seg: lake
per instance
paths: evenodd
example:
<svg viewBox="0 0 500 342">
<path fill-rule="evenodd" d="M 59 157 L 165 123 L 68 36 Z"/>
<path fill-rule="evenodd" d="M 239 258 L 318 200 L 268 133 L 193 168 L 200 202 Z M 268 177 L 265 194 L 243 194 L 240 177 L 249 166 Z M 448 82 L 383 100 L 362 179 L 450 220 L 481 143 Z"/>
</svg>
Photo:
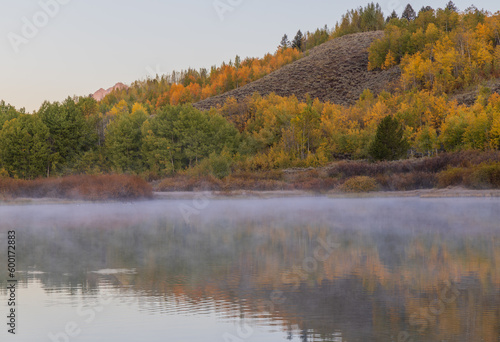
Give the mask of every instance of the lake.
<svg viewBox="0 0 500 342">
<path fill-rule="evenodd" d="M 195 200 L 173 200 L 124 203 L 99 203 L 8 206 L 0 206 L 0 242 L 1 254 L 0 291 L 1 341 L 121 341 L 271 342 L 283 341 L 500 341 L 500 199 L 481 198 L 431 199 L 410 198 L 358 199 L 337 199 L 322 197 L 274 199 L 218 199 L 201 196 Z M 8 334 L 10 285 L 7 269 L 7 231 L 15 231 L 16 245 L 15 336 Z"/>
</svg>

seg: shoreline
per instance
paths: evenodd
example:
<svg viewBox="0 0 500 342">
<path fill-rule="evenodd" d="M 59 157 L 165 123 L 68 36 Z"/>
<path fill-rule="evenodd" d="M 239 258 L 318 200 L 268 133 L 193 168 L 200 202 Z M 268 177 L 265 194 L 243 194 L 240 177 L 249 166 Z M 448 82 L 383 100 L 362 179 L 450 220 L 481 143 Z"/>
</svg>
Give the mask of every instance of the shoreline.
<svg viewBox="0 0 500 342">
<path fill-rule="evenodd" d="M 227 199 L 263 199 L 301 197 L 317 197 L 336 198 L 340 199 L 347 198 L 449 198 L 500 198 L 500 189 L 488 189 L 478 190 L 468 189 L 461 187 L 450 187 L 442 189 L 426 189 L 403 191 L 379 191 L 360 193 L 347 193 L 335 191 L 319 192 L 299 190 L 285 190 L 263 191 L 244 190 L 226 191 L 194 191 L 154 192 L 152 199 L 142 199 L 116 200 L 101 201 L 79 200 L 59 198 L 32 198 L 24 197 L 0 200 L 0 205 L 35 205 L 60 204 L 112 203 L 143 201 L 168 200 L 194 200 L 202 198 Z"/>
<path fill-rule="evenodd" d="M 317 197 L 340 198 L 407 198 L 409 197 L 422 198 L 493 198 L 500 197 L 500 189 L 486 189 L 476 190 L 459 187 L 451 187 L 442 189 L 426 189 L 402 191 L 380 191 L 357 193 L 348 193 L 336 191 L 319 192 L 300 190 L 286 190 L 264 191 L 238 190 L 226 192 L 222 191 L 199 191 L 177 192 L 154 192 L 154 199 L 158 200 L 195 199 L 200 197 L 229 198 L 279 198 L 302 197 Z"/>
</svg>

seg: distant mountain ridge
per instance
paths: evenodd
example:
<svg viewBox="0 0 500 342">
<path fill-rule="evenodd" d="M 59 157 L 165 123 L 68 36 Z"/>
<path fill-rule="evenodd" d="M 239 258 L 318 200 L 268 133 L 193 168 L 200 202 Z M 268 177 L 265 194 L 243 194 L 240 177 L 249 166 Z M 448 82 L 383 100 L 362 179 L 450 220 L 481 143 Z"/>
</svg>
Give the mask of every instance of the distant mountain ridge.
<svg viewBox="0 0 500 342">
<path fill-rule="evenodd" d="M 105 90 L 106 89 L 101 88 L 95 92 L 92 96 L 96 101 L 101 101 L 104 97 L 110 93 L 115 90 L 127 89 L 130 88 L 126 85 L 120 82 L 118 82 L 112 87 Z"/>
</svg>

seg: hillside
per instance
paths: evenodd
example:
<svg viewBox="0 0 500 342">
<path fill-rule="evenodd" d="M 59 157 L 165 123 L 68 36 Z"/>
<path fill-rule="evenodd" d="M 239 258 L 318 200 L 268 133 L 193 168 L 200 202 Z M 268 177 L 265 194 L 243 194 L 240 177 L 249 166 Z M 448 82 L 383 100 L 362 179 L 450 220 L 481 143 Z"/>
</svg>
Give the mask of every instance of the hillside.
<svg viewBox="0 0 500 342">
<path fill-rule="evenodd" d="M 233 188 L 256 188 L 246 180 L 252 178 L 266 190 L 272 181 L 286 181 L 274 171 L 323 167 L 340 160 L 370 160 L 438 156 L 466 151 L 498 151 L 500 146 L 500 12 L 493 14 L 471 8 L 462 13 L 452 9 L 423 10 L 416 16 L 398 18 L 396 14 L 387 23 L 378 9 L 371 5 L 364 9 L 350 11 L 332 32 L 326 28 L 320 32 L 319 39 L 295 39 L 293 44 L 284 36 L 277 51 L 259 58 L 236 58 L 217 67 L 192 69 L 135 82 L 125 88 L 119 86 L 100 101 L 106 90 L 102 89 L 92 97 L 67 98 L 63 103 L 46 101 L 32 116 L 0 103 L 0 176 L 24 179 L 73 174 L 135 174 L 151 181 L 178 175 L 185 184 L 175 189 L 187 189 L 212 176 L 215 182 L 228 177 Z M 385 171 L 354 175 L 371 177 L 364 185 L 386 189 L 401 189 L 431 187 L 438 184 L 489 187 L 498 182 L 499 160 L 497 156 L 470 168 L 443 159 L 438 166 L 411 173 L 412 166 L 389 187 Z M 297 182 L 309 188 L 328 187 L 336 182 L 345 171 L 325 177 L 326 183 L 316 179 L 322 174 L 315 170 L 308 179 L 297 177 Z M 365 165 L 348 163 L 347 169 L 366 170 Z M 166 182 L 163 189 L 172 189 Z"/>
<path fill-rule="evenodd" d="M 473 86 L 472 89 L 464 90 L 451 95 L 449 100 L 456 100 L 458 104 L 462 104 L 468 106 L 472 106 L 476 101 L 478 97 L 481 87 L 484 86 L 490 89 L 491 93 L 495 93 L 500 94 L 500 78 L 497 78 L 484 83 L 478 86 Z"/>
<path fill-rule="evenodd" d="M 274 72 L 261 79 L 229 92 L 201 101 L 193 105 L 198 109 L 205 110 L 221 105 L 230 97 L 241 99 L 251 95 L 256 92 L 264 96 L 273 92 L 281 96 L 289 96 L 294 95 L 303 100 L 308 93 L 312 98 L 318 98 L 322 101 L 329 101 L 337 104 L 352 105 L 359 97 L 363 90 L 369 89 L 376 94 L 389 86 L 394 81 L 399 78 L 400 72 L 398 67 L 383 71 L 368 71 L 368 49 L 371 43 L 384 35 L 383 31 L 352 34 L 331 40 L 311 50 L 309 55 Z"/>
</svg>

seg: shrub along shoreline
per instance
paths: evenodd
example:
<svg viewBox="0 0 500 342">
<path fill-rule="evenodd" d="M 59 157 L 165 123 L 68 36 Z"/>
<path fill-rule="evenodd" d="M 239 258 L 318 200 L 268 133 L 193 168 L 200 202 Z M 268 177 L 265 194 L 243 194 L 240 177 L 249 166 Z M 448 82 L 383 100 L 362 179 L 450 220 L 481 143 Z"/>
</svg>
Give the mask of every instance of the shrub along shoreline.
<svg viewBox="0 0 500 342">
<path fill-rule="evenodd" d="M 151 185 L 140 177 L 125 175 L 75 175 L 58 178 L 41 178 L 33 180 L 24 180 L 0 177 L 0 198 L 8 199 L 24 197 L 31 198 L 53 198 L 77 200 L 103 201 L 108 200 L 125 200 L 153 198 L 153 193 Z"/>
<path fill-rule="evenodd" d="M 186 192 L 209 191 L 231 192 L 246 191 L 305 191 L 319 193 L 336 193 L 343 194 L 383 191 L 391 192 L 446 188 L 456 186 L 472 189 L 500 189 L 500 151 L 463 151 L 454 153 L 444 153 L 434 157 L 379 162 L 361 161 L 341 161 L 319 168 L 254 171 L 233 170 L 228 175 L 219 178 L 211 173 L 205 174 L 193 173 L 189 170 L 175 174 L 160 181 L 148 182 L 138 176 L 112 174 L 108 175 L 76 175 L 59 178 L 41 178 L 33 180 L 24 180 L 0 177 L 0 199 L 27 198 L 51 198 L 98 201 L 117 200 L 152 199 L 155 192 Z"/>
<path fill-rule="evenodd" d="M 317 168 L 276 170 L 255 172 L 241 171 L 234 171 L 229 175 L 223 178 L 218 178 L 211 174 L 201 176 L 187 172 L 177 174 L 154 184 L 155 191 L 167 192 L 180 191 L 232 191 L 243 190 L 256 191 L 299 190 L 321 192 L 335 191 L 341 193 L 349 193 L 379 191 L 403 191 L 438 188 L 445 188 L 449 186 L 461 186 L 472 189 L 500 189 L 500 151 L 463 151 L 454 153 L 443 153 L 437 156 L 424 158 L 377 162 L 363 161 L 345 161 L 335 162 L 325 167 Z"/>
</svg>

